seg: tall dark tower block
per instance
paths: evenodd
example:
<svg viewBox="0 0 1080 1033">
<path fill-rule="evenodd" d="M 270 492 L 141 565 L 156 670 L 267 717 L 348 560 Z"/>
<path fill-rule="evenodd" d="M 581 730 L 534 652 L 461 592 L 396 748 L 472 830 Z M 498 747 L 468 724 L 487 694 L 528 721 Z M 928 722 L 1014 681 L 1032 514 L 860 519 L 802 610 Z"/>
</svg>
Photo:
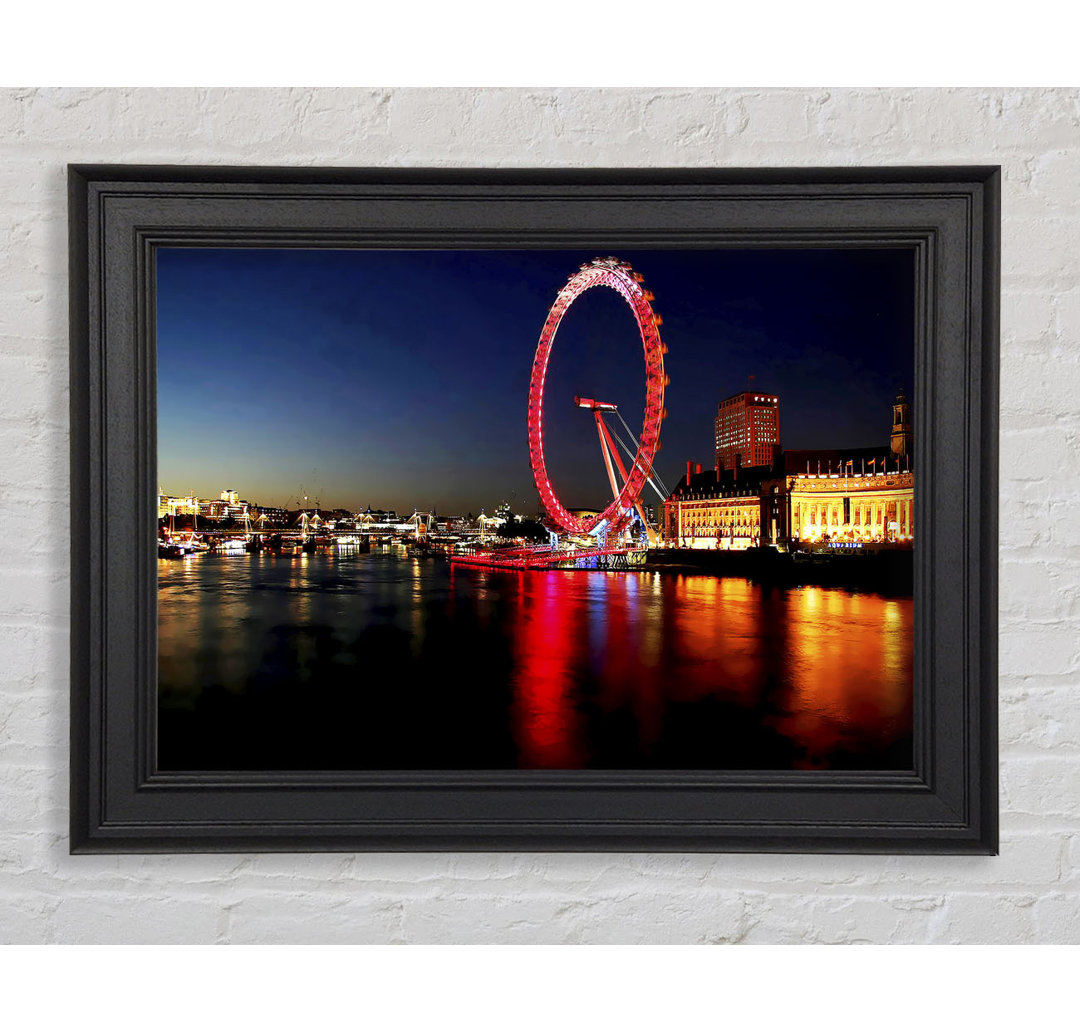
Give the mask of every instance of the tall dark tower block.
<svg viewBox="0 0 1080 1033">
<path fill-rule="evenodd" d="M 895 456 L 906 457 L 910 455 L 913 446 L 913 442 L 910 419 L 910 404 L 900 388 L 893 405 L 893 423 L 890 442 L 891 450 Z"/>
</svg>

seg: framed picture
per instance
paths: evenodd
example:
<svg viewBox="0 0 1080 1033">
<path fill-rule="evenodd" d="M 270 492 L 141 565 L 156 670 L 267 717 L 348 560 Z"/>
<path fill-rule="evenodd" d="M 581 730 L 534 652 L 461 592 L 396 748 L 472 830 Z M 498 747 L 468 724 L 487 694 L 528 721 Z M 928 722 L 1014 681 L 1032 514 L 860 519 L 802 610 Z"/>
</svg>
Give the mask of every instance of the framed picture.
<svg viewBox="0 0 1080 1033">
<path fill-rule="evenodd" d="M 999 168 L 707 170 L 400 170 L 71 166 L 72 698 L 72 852 L 410 849 L 673 850 L 990 853 L 997 851 L 996 642 Z"/>
</svg>

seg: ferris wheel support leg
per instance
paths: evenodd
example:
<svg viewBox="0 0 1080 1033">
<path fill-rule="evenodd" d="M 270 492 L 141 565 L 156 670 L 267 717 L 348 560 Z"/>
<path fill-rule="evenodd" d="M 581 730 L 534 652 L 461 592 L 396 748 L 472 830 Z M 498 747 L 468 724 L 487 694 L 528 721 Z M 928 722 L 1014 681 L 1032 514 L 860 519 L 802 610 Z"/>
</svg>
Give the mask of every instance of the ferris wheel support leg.
<svg viewBox="0 0 1080 1033">
<path fill-rule="evenodd" d="M 613 462 L 618 465 L 624 485 L 628 477 L 616 451 L 613 458 L 613 444 L 600 410 L 596 410 L 594 414 L 600 441 L 602 453 L 612 492 L 614 498 L 618 498 L 621 488 L 617 481 Z"/>
</svg>

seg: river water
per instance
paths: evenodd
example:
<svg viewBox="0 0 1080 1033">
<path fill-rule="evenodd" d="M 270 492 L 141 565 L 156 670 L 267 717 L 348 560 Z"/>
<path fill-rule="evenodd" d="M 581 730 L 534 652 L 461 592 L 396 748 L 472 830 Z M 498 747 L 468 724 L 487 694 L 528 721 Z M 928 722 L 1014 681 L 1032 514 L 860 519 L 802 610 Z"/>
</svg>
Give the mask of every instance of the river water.
<svg viewBox="0 0 1080 1033">
<path fill-rule="evenodd" d="M 159 560 L 159 770 L 340 769 L 911 769 L 913 600 L 824 587 L 772 588 L 736 578 L 649 572 L 452 570 L 445 560 L 376 552 L 279 556 L 262 554 Z"/>
</svg>

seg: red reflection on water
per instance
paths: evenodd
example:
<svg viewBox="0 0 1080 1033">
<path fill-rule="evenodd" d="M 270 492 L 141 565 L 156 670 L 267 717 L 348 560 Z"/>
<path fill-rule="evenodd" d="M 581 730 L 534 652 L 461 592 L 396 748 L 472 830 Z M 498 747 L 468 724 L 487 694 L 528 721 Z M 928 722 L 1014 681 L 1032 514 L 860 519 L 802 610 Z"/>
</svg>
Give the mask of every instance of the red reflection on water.
<svg viewBox="0 0 1080 1033">
<path fill-rule="evenodd" d="M 661 735 L 665 701 L 659 676 L 660 646 L 663 629 L 663 613 L 658 579 L 655 575 L 630 572 L 589 574 L 588 632 L 590 651 L 590 666 L 596 685 L 596 704 L 607 714 L 624 709 L 631 717 L 638 750 L 646 756 Z"/>
<path fill-rule="evenodd" d="M 371 626 L 409 633 L 406 663 L 425 686 L 442 675 L 448 634 L 463 664 L 495 642 L 496 662 L 476 664 L 485 708 L 393 710 L 385 734 L 398 737 L 412 767 L 416 740 L 471 736 L 475 752 L 453 767 L 504 765 L 512 738 L 520 768 L 669 768 L 911 767 L 899 753 L 912 733 L 913 601 L 822 587 L 772 588 L 737 579 L 638 571 L 467 572 L 376 555 L 343 562 L 335 558 L 260 556 L 204 557 L 190 563 L 159 561 L 159 680 L 163 700 L 176 710 L 193 705 L 207 685 L 227 688 L 230 706 L 248 705 L 256 721 L 261 667 L 285 664 L 293 673 L 296 714 L 310 714 L 313 695 L 295 672 L 320 664 L 330 689 L 362 674 L 342 660 L 340 650 L 360 651 L 373 670 L 380 662 L 379 648 L 399 664 L 401 635 L 356 637 Z M 364 765 L 365 755 L 342 754 L 339 766 Z M 311 624 L 333 632 L 320 637 L 306 630 Z M 289 647 L 284 660 L 274 652 L 280 640 Z M 513 698 L 506 705 L 507 669 Z M 485 735 L 494 745 L 490 755 L 484 752 Z M 430 635 L 431 612 L 439 618 Z"/>
<path fill-rule="evenodd" d="M 519 767 L 579 769 L 587 764 L 588 754 L 584 741 L 581 714 L 574 708 L 572 675 L 582 651 L 585 613 L 580 594 L 567 590 L 568 574 L 556 572 L 524 572 L 517 575 L 518 589 L 512 627 L 517 661 L 512 712 L 513 735 L 519 749 Z"/>
<path fill-rule="evenodd" d="M 522 767 L 577 768 L 587 766 L 592 750 L 580 705 L 584 702 L 601 723 L 620 711 L 633 717 L 620 734 L 636 734 L 638 753 L 645 758 L 664 733 L 671 704 L 694 704 L 710 697 L 760 715 L 760 727 L 773 729 L 796 747 L 796 767 L 827 767 L 838 752 L 873 753 L 910 734 L 912 717 L 912 602 L 825 588 L 770 589 L 742 580 L 694 576 L 654 578 L 646 574 L 527 572 L 520 574 L 512 632 L 516 664 L 513 726 Z M 717 755 L 714 766 L 724 768 L 725 757 Z"/>
</svg>

